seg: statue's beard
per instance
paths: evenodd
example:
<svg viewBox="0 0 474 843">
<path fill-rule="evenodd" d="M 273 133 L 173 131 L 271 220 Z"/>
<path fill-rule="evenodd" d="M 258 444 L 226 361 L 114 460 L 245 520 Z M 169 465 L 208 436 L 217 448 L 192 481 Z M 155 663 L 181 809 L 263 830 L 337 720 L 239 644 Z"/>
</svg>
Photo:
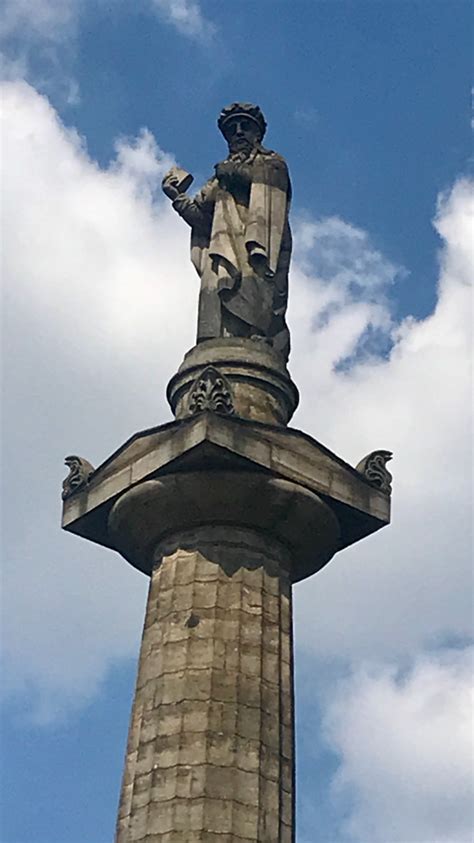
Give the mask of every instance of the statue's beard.
<svg viewBox="0 0 474 843">
<path fill-rule="evenodd" d="M 244 138 L 241 138 L 237 143 L 233 143 L 229 145 L 229 152 L 230 156 L 234 159 L 246 160 L 251 154 L 254 148 L 254 146 L 251 142 Z"/>
</svg>

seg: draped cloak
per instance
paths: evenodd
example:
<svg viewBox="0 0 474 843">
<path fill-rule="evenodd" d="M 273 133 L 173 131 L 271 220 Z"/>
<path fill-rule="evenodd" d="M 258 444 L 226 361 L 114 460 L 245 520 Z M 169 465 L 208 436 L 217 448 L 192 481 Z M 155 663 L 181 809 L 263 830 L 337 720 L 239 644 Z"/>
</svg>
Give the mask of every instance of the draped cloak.
<svg viewBox="0 0 474 843">
<path fill-rule="evenodd" d="M 291 189 L 287 167 L 284 158 L 259 146 L 243 164 L 244 178 L 232 180 L 224 188 L 214 176 L 194 199 L 181 195 L 173 203 L 175 208 L 191 226 L 191 259 L 201 279 L 198 327 L 198 340 L 225 335 L 259 335 L 271 340 L 276 349 L 287 357 L 289 349 L 289 336 L 285 321 L 288 293 L 288 274 L 291 251 L 291 234 L 288 219 Z M 234 329 L 225 331 L 225 310 L 236 319 L 227 321 Z M 261 259 L 257 264 L 252 257 L 256 250 Z"/>
</svg>

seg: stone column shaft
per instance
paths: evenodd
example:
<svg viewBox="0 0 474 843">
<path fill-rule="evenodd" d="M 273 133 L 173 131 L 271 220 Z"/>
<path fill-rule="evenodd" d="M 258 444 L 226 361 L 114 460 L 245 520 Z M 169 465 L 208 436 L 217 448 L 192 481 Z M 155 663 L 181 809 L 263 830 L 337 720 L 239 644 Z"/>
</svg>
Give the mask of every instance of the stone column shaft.
<svg viewBox="0 0 474 843">
<path fill-rule="evenodd" d="M 293 715 L 292 614 L 288 551 L 278 542 L 250 528 L 206 526 L 176 535 L 158 548 L 149 591 L 119 811 L 116 843 L 258 843 L 289 843 L 293 842 Z"/>
</svg>

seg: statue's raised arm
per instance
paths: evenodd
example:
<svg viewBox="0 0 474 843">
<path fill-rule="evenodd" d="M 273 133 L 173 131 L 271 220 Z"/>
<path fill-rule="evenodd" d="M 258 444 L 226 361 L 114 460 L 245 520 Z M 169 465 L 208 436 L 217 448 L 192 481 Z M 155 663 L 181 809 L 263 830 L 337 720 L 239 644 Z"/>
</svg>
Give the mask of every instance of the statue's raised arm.
<svg viewBox="0 0 474 843">
<path fill-rule="evenodd" d="M 172 201 L 174 208 L 191 227 L 191 259 L 201 279 L 197 341 L 221 337 L 241 337 L 267 343 L 287 361 L 289 352 L 289 334 L 285 318 L 288 294 L 288 275 L 291 252 L 291 234 L 288 219 L 291 195 L 291 186 L 287 167 L 283 157 L 261 146 L 267 125 L 259 107 L 245 103 L 235 103 L 223 109 L 217 123 L 228 144 L 229 154 L 225 160 L 216 165 L 215 174 L 193 199 L 185 195 L 193 177 L 176 167 L 163 179 L 163 190 Z"/>
</svg>

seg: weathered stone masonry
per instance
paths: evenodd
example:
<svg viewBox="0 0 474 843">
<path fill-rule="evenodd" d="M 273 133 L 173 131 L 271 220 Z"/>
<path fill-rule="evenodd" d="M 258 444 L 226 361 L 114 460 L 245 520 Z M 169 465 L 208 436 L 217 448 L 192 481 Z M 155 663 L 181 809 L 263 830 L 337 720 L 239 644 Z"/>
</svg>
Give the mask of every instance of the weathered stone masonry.
<svg viewBox="0 0 474 843">
<path fill-rule="evenodd" d="M 117 830 L 117 843 L 132 841 L 266 841 L 292 841 L 293 813 L 293 726 L 291 589 L 285 548 L 254 531 L 228 527 L 207 527 L 184 535 L 173 553 L 163 548 L 151 578 Z"/>
</svg>

